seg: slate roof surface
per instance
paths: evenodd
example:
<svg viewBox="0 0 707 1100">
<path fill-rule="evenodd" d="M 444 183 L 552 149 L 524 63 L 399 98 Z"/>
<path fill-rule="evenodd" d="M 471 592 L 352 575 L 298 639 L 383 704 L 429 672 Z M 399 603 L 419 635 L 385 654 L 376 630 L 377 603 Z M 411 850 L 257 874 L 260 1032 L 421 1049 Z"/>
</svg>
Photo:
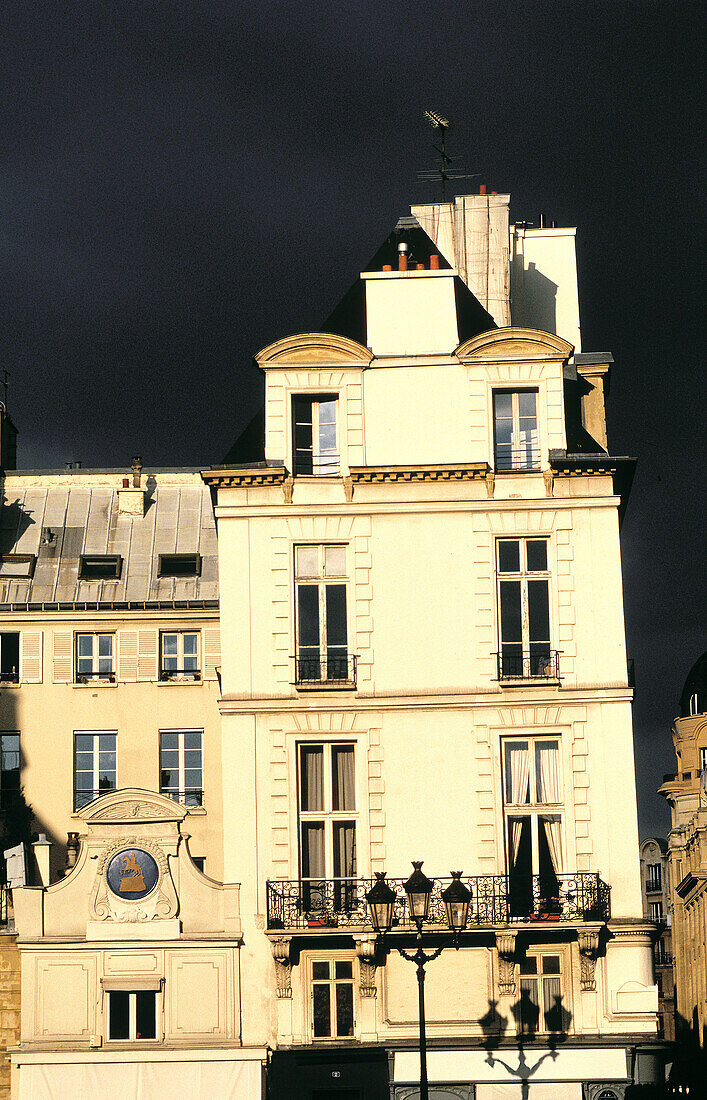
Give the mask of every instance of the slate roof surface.
<svg viewBox="0 0 707 1100">
<path fill-rule="evenodd" d="M 145 471 L 147 485 L 145 514 L 142 518 L 118 514 L 119 477 L 79 478 L 8 475 L 5 481 L 3 502 L 0 511 L 0 554 L 37 555 L 33 578 L 7 578 L 0 564 L 0 604 L 72 602 L 213 601 L 218 599 L 218 582 L 216 528 L 210 493 L 197 474 L 172 480 L 168 475 Z M 122 568 L 119 580 L 79 580 L 79 561 L 83 554 L 122 556 Z M 159 554 L 198 553 L 201 557 L 201 575 L 186 577 L 158 577 Z M 46 538 L 46 528 L 55 536 L 50 543 Z"/>
</svg>

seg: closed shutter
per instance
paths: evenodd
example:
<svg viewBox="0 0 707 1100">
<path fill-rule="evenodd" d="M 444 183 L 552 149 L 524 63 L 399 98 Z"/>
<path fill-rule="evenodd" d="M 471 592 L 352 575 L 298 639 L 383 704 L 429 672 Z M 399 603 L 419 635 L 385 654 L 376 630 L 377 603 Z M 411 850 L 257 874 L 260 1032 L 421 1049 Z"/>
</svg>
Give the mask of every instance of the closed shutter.
<svg viewBox="0 0 707 1100">
<path fill-rule="evenodd" d="M 204 679 L 212 680 L 216 679 L 216 669 L 220 662 L 220 631 L 218 627 L 206 628 L 204 631 L 204 662 L 203 673 Z"/>
<path fill-rule="evenodd" d="M 138 639 L 137 672 L 139 680 L 154 681 L 158 679 L 157 663 L 158 645 L 158 632 L 154 630 L 138 630 Z"/>
<path fill-rule="evenodd" d="M 42 648 L 43 636 L 42 632 L 23 632 L 20 636 L 20 681 L 30 683 L 42 683 Z"/>
<path fill-rule="evenodd" d="M 53 683 L 64 683 L 72 681 L 72 672 L 73 654 L 72 650 L 73 640 L 71 631 L 55 631 L 53 635 Z"/>
<path fill-rule="evenodd" d="M 134 630 L 120 630 L 118 634 L 118 681 L 133 682 L 137 680 L 138 674 L 138 632 Z"/>
</svg>

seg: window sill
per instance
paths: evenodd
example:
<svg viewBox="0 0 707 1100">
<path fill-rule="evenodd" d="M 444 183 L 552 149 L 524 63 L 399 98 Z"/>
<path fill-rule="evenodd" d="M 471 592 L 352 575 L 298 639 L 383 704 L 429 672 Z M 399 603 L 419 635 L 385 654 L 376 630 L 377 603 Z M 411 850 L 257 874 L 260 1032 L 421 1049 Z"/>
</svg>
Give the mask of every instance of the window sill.
<svg viewBox="0 0 707 1100">
<path fill-rule="evenodd" d="M 535 687 L 550 686 L 559 687 L 561 683 L 561 678 L 557 676 L 545 677 L 536 676 L 538 677 L 508 677 L 497 681 L 501 689 L 508 688 L 515 689 L 529 687 Z"/>
<path fill-rule="evenodd" d="M 161 678 L 157 681 L 160 686 L 177 686 L 181 687 L 188 686 L 200 686 L 204 683 L 203 678 L 196 679 L 187 677 Z"/>
<path fill-rule="evenodd" d="M 97 680 L 84 683 L 80 683 L 75 681 L 70 685 L 74 688 L 84 690 L 116 688 L 118 685 L 116 681 L 108 681 Z"/>
<path fill-rule="evenodd" d="M 301 683 L 297 683 L 293 685 L 297 692 L 321 692 L 344 691 L 352 691 L 356 690 L 356 684 L 352 681 L 321 681 L 323 682 Z"/>
</svg>

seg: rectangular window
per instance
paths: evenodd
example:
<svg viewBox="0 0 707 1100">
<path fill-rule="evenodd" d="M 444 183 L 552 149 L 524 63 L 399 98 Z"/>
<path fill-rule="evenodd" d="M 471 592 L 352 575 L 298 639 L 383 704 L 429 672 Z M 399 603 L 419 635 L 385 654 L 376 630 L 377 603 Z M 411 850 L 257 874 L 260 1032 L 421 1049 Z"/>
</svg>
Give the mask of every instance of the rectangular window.
<svg viewBox="0 0 707 1100">
<path fill-rule="evenodd" d="M 200 680 L 199 637 L 199 632 L 166 632 L 161 634 L 160 641 L 161 662 L 160 675 L 160 680 L 189 680 L 196 681 Z"/>
<path fill-rule="evenodd" d="M 139 990 L 135 991 L 119 990 L 110 990 L 108 994 L 109 1040 L 156 1040 L 156 1003 L 157 995 L 154 990 Z"/>
<path fill-rule="evenodd" d="M 347 623 L 346 545 L 307 545 L 295 547 L 296 613 L 296 630 L 295 683 L 300 684 L 323 682 L 354 682 L 353 658 L 348 655 Z"/>
<path fill-rule="evenodd" d="M 519 678 L 554 678 L 558 676 L 557 655 L 551 653 L 550 630 L 548 540 L 544 538 L 497 539 L 497 571 L 500 644 L 499 665 L 500 679 Z"/>
<path fill-rule="evenodd" d="M 36 564 L 36 555 L 8 554 L 2 554 L 0 557 L 0 578 L 13 579 L 30 579 L 33 577 Z"/>
<path fill-rule="evenodd" d="M 178 577 L 199 576 L 201 572 L 201 557 L 197 552 L 188 554 L 159 554 L 158 573 L 159 577 Z"/>
<path fill-rule="evenodd" d="M 19 642 L 20 636 L 18 632 L 1 632 L 0 637 L 0 681 L 8 683 L 17 683 L 19 679 Z"/>
<path fill-rule="evenodd" d="M 339 455 L 337 439 L 337 397 L 333 395 L 319 395 L 313 396 L 293 395 L 292 400 L 293 444 L 293 471 L 295 475 L 337 475 L 339 471 Z"/>
<path fill-rule="evenodd" d="M 198 807 L 203 805 L 202 730 L 186 730 L 184 731 L 164 731 L 160 733 L 160 792 L 187 807 Z"/>
<path fill-rule="evenodd" d="M 655 922 L 661 922 L 663 918 L 662 902 L 650 902 L 650 912 L 651 920 Z"/>
<path fill-rule="evenodd" d="M 500 390 L 493 393 L 494 437 L 495 467 L 497 471 L 540 469 L 537 414 L 537 390 Z"/>
<path fill-rule="evenodd" d="M 328 920 L 335 913 L 349 909 L 355 900 L 356 856 L 356 837 L 355 758 L 353 744 L 300 744 L 298 755 L 299 784 L 300 878 L 304 910 L 314 919 Z"/>
<path fill-rule="evenodd" d="M 18 732 L 0 734 L 0 810 L 5 811 L 12 808 L 13 804 L 19 800 L 20 794 L 20 770 L 21 766 L 20 747 L 20 736 Z"/>
<path fill-rule="evenodd" d="M 122 558 L 118 555 L 84 555 L 80 556 L 79 575 L 79 580 L 116 580 L 120 578 L 122 565 Z"/>
<path fill-rule="evenodd" d="M 354 1036 L 354 992 L 353 959 L 343 959 L 319 960 L 312 961 L 311 967 L 312 995 L 312 1028 L 314 1038 L 350 1038 Z"/>
<path fill-rule="evenodd" d="M 82 633 L 76 635 L 76 682 L 80 683 L 97 681 L 114 682 L 114 635 L 106 633 Z"/>
<path fill-rule="evenodd" d="M 510 911 L 512 916 L 527 916 L 532 913 L 549 916 L 561 915 L 562 905 L 559 876 L 563 866 L 562 841 L 563 802 L 560 762 L 560 743 L 558 738 L 506 738 L 502 744 L 504 771 L 504 806 L 508 868 L 508 886 Z"/>
<path fill-rule="evenodd" d="M 654 891 L 661 890 L 662 886 L 661 865 L 659 864 L 647 864 L 647 890 Z"/>
<path fill-rule="evenodd" d="M 520 1032 L 531 1036 L 539 1032 L 567 1033 L 571 1014 L 563 1007 L 561 964 L 560 955 L 529 955 L 520 963 Z"/>
<path fill-rule="evenodd" d="M 101 795 L 116 788 L 116 732 L 84 731 L 75 733 L 74 744 L 74 810 L 79 810 Z"/>
</svg>

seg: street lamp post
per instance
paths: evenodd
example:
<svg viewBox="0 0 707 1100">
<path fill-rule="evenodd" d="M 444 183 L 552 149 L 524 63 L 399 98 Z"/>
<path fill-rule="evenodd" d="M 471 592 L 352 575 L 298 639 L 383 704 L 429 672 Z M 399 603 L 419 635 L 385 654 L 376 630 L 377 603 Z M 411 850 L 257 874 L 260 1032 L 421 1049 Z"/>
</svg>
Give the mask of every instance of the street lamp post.
<svg viewBox="0 0 707 1100">
<path fill-rule="evenodd" d="M 427 1064 L 425 1010 L 424 995 L 425 967 L 442 953 L 443 944 L 430 953 L 423 950 L 423 923 L 428 917 L 430 900 L 434 884 L 421 870 L 422 861 L 413 861 L 413 873 L 404 884 L 409 914 L 417 929 L 416 951 L 411 953 L 396 945 L 399 954 L 405 959 L 415 964 L 417 972 L 419 1012 L 420 1094 L 420 1100 L 429 1100 Z M 471 893 L 461 881 L 461 872 L 452 872 L 452 882 L 442 893 L 449 928 L 453 936 L 453 945 L 458 951 L 460 944 L 460 933 L 466 927 Z M 376 932 L 384 937 L 392 928 L 396 892 L 386 883 L 384 871 L 376 874 L 376 882 L 366 896 L 372 924 Z"/>
</svg>

